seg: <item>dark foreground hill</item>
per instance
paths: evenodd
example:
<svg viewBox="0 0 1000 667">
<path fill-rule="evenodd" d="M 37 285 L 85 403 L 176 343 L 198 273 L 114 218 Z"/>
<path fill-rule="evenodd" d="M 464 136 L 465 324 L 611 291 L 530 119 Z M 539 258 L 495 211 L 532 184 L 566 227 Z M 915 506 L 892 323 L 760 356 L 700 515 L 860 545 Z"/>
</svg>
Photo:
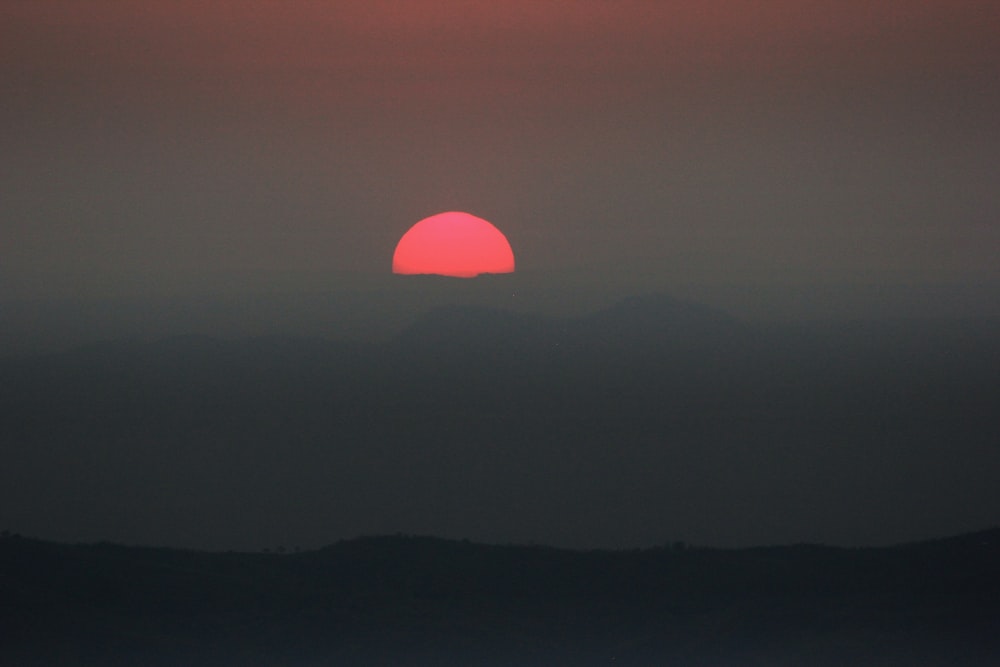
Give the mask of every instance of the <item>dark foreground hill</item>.
<svg viewBox="0 0 1000 667">
<path fill-rule="evenodd" d="M 572 551 L 530 546 L 493 546 L 432 538 L 398 536 L 357 539 L 302 553 L 219 553 L 128 547 L 111 544 L 69 545 L 12 537 L 0 540 L 1 665 L 629 665 L 995 665 L 1000 658 L 1000 529 L 948 539 L 879 549 L 844 549 L 807 545 L 732 550 L 668 547 L 629 551 Z"/>
</svg>

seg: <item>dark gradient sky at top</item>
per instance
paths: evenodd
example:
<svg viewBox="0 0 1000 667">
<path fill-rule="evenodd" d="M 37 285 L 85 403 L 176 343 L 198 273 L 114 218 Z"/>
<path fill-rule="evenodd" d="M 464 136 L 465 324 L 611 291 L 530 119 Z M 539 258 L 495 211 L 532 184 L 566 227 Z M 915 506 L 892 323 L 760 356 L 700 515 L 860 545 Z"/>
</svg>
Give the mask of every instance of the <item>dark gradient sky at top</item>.
<svg viewBox="0 0 1000 667">
<path fill-rule="evenodd" d="M 997 282 L 1000 214 L 1000 4 L 967 0 L 860 0 L 504 2 L 163 2 L 15 0 L 0 7 L 0 174 L 0 275 L 5 296 L 56 294 L 61 276 L 128 276 L 136 292 L 155 282 L 226 271 L 387 272 L 398 237 L 416 220 L 439 211 L 463 209 L 496 222 L 515 247 L 519 270 L 641 268 L 662 281 L 794 281 Z"/>
</svg>

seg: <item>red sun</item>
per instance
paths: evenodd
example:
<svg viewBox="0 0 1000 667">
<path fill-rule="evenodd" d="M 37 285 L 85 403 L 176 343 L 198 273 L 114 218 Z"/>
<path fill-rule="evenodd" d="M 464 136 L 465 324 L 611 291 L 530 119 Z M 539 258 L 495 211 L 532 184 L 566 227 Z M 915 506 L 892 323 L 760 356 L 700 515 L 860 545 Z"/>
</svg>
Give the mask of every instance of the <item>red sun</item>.
<svg viewBox="0 0 1000 667">
<path fill-rule="evenodd" d="M 514 271 L 515 263 L 511 247 L 504 234 L 488 221 L 464 212 L 445 212 L 420 220 L 405 233 L 397 245 L 394 253 L 392 271 L 397 274 L 433 274 L 456 277 L 470 278 L 485 273 L 510 273 Z"/>
</svg>

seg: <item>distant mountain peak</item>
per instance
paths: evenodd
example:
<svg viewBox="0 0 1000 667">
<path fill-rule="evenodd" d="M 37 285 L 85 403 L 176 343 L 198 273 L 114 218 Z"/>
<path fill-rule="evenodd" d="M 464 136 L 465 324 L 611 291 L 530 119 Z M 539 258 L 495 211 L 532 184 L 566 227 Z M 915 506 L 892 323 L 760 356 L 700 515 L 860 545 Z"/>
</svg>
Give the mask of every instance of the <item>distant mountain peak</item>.
<svg viewBox="0 0 1000 667">
<path fill-rule="evenodd" d="M 557 340 L 568 343 L 630 346 L 638 343 L 642 346 L 685 340 L 700 342 L 731 338 L 746 334 L 744 324 L 727 314 L 697 303 L 679 300 L 660 292 L 628 297 L 598 311 L 579 317 L 555 318 L 482 306 L 454 305 L 435 308 L 422 315 L 396 338 L 398 344 L 451 344 L 465 346 L 476 344 L 544 343 Z"/>
</svg>

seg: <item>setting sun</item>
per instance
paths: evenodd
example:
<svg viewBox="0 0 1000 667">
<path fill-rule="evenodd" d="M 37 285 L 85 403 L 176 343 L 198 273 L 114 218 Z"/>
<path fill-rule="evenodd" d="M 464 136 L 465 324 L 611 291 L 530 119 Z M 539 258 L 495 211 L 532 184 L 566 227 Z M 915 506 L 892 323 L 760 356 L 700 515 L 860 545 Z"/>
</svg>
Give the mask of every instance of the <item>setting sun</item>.
<svg viewBox="0 0 1000 667">
<path fill-rule="evenodd" d="M 513 252 L 504 234 L 488 221 L 464 212 L 445 212 L 420 220 L 403 235 L 394 252 L 392 269 L 395 274 L 431 274 L 467 278 L 486 273 L 510 273 L 514 271 L 515 263 Z"/>
</svg>

